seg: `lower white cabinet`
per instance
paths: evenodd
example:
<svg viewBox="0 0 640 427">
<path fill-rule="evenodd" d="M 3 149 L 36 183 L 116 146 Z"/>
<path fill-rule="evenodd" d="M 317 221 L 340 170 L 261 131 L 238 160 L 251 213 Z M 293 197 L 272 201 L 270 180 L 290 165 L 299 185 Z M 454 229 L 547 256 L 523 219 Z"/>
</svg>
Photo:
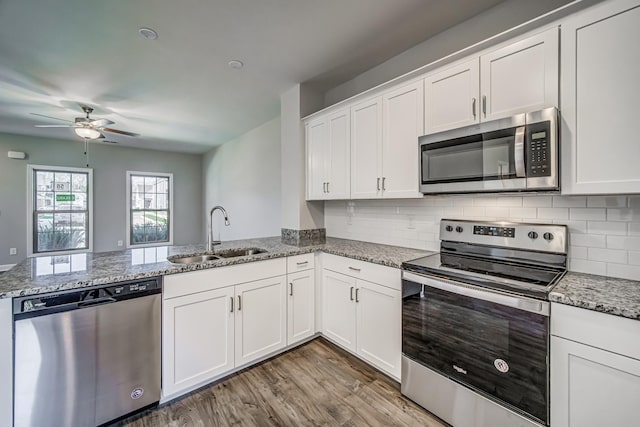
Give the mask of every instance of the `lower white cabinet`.
<svg viewBox="0 0 640 427">
<path fill-rule="evenodd" d="M 551 329 L 551 426 L 556 427 L 623 427 L 638 425 L 637 407 L 640 403 L 640 346 L 638 338 L 640 334 L 640 322 L 626 318 L 558 304 L 552 304 Z"/>
<path fill-rule="evenodd" d="M 399 274 L 397 284 L 392 283 L 386 286 L 333 271 L 324 268 L 322 279 L 323 335 L 335 343 L 354 353 L 364 360 L 398 380 L 400 379 L 401 359 L 401 298 Z M 354 275 L 365 273 L 369 263 L 350 260 Z M 370 264 L 375 269 L 388 268 Z"/>
<path fill-rule="evenodd" d="M 288 292 L 287 295 L 287 344 L 291 345 L 314 335 L 315 331 L 315 271 L 313 268 L 303 271 L 299 271 L 288 274 L 287 279 Z"/>
</svg>

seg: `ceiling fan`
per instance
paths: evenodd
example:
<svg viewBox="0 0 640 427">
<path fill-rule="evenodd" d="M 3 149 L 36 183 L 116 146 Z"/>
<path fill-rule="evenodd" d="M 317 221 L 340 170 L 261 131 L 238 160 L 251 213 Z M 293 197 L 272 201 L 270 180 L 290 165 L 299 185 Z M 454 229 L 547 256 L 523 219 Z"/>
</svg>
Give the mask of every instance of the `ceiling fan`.
<svg viewBox="0 0 640 427">
<path fill-rule="evenodd" d="M 80 137 L 84 139 L 101 139 L 105 138 L 102 132 L 113 133 L 133 137 L 139 136 L 139 134 L 106 127 L 115 123 L 113 121 L 106 119 L 92 119 L 89 115 L 95 110 L 91 107 L 85 105 L 81 105 L 82 109 L 86 115 L 85 117 L 76 117 L 74 122 L 67 120 L 35 113 L 30 113 L 33 115 L 39 116 L 71 123 L 66 125 L 34 125 L 37 127 L 47 128 L 62 127 L 69 127 L 74 128 L 75 133 Z"/>
</svg>

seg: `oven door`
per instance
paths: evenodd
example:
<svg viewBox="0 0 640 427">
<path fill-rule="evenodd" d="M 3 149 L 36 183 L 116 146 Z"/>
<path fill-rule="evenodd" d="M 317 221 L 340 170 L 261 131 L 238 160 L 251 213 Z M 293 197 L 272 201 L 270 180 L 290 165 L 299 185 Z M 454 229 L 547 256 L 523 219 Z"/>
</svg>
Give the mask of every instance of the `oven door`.
<svg viewBox="0 0 640 427">
<path fill-rule="evenodd" d="M 526 190 L 525 151 L 525 115 L 521 114 L 507 119 L 503 119 L 436 134 L 420 137 L 421 173 L 420 189 L 423 193 L 501 191 Z"/>
<path fill-rule="evenodd" d="M 402 332 L 402 351 L 405 356 L 480 393 L 485 396 L 546 425 L 548 418 L 548 377 L 549 306 L 547 302 L 492 292 L 447 280 L 435 279 L 403 271 Z"/>
</svg>

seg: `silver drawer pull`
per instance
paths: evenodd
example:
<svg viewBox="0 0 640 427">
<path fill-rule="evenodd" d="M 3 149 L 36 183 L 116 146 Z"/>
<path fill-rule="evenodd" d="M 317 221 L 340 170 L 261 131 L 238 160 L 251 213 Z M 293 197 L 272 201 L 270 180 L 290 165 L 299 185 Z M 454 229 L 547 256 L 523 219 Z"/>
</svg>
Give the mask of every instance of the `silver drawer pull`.
<svg viewBox="0 0 640 427">
<path fill-rule="evenodd" d="M 309 263 L 309 261 L 304 261 L 302 262 L 296 262 L 296 264 L 300 266 L 305 265 Z"/>
<path fill-rule="evenodd" d="M 353 271 L 359 272 L 362 270 L 359 268 L 357 268 L 350 266 L 348 268 Z"/>
</svg>

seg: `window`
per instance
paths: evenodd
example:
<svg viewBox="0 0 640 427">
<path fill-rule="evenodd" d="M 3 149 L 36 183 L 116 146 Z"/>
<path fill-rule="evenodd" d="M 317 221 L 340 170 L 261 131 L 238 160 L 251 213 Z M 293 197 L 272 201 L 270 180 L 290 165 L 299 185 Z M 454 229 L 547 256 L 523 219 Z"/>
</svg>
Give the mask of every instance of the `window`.
<svg viewBox="0 0 640 427">
<path fill-rule="evenodd" d="M 28 245 L 29 256 L 44 254 L 60 254 L 76 252 L 86 252 L 92 250 L 92 169 L 32 165 L 28 165 L 28 179 L 30 194 L 28 205 L 29 212 Z"/>
<path fill-rule="evenodd" d="M 172 245 L 172 229 L 173 175 L 169 173 L 157 173 L 135 172 L 127 171 L 127 246 L 151 246 L 159 244 Z"/>
</svg>

